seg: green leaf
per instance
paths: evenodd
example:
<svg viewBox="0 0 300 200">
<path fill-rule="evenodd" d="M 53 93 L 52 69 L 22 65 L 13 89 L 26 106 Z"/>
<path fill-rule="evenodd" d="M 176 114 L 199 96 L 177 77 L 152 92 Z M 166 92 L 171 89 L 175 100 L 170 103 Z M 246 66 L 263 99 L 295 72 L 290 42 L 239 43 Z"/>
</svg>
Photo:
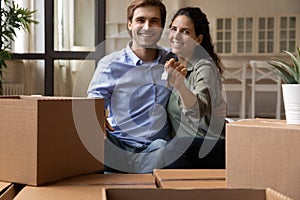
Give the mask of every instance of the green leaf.
<svg viewBox="0 0 300 200">
<path fill-rule="evenodd" d="M 296 66 L 298 74 L 300 74 L 300 50 L 299 46 L 297 46 L 298 60 L 298 61 L 295 66 Z"/>
<path fill-rule="evenodd" d="M 33 19 L 32 19 L 34 14 L 37 10 L 30 10 L 26 8 L 23 8 L 16 3 L 12 0 L 1 0 L 1 4 L 0 8 L 1 18 L 0 41 L 0 95 L 2 90 L 1 86 L 2 80 L 2 70 L 7 67 L 6 60 L 11 60 L 11 55 L 9 51 L 11 47 L 11 42 L 15 41 L 16 34 L 16 30 L 22 30 L 30 32 L 30 25 L 39 23 Z"/>
<path fill-rule="evenodd" d="M 267 62 L 275 68 L 274 70 L 277 75 L 282 79 L 284 83 L 291 83 L 295 82 L 294 78 L 295 77 L 291 75 L 290 69 L 285 67 L 285 65 L 279 61 L 269 61 L 271 62 Z"/>
</svg>

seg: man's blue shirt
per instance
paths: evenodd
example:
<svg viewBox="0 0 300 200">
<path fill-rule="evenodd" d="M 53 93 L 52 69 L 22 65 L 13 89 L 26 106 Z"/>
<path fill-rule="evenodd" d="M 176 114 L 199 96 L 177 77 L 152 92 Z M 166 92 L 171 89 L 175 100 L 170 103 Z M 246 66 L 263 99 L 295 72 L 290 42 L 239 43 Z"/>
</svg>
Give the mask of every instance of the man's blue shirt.
<svg viewBox="0 0 300 200">
<path fill-rule="evenodd" d="M 88 89 L 88 97 L 97 97 L 104 98 L 105 102 L 105 106 L 109 111 L 109 115 L 108 120 L 115 130 L 109 133 L 117 137 L 123 142 L 135 147 L 142 148 L 148 145 L 154 140 L 159 138 L 167 140 L 169 137 L 169 125 L 166 111 L 166 107 L 169 99 L 170 91 L 167 87 L 166 80 L 162 80 L 161 76 L 164 70 L 164 63 L 171 58 L 172 54 L 168 50 L 158 47 L 158 58 L 154 61 L 150 63 L 145 63 L 134 54 L 130 47 L 130 42 L 125 48 L 106 56 L 99 61 L 95 72 Z"/>
</svg>

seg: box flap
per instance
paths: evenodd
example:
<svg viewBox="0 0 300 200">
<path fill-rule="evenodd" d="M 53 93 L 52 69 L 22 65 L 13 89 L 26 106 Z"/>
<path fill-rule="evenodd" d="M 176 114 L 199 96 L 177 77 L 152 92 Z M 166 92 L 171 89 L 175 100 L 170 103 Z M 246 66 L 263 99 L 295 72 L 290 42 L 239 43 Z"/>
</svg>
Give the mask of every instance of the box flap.
<svg viewBox="0 0 300 200">
<path fill-rule="evenodd" d="M 13 183 L 1 182 L 0 180 L 0 194 L 4 193 L 2 192 L 4 191 Z"/>
<path fill-rule="evenodd" d="M 15 198 L 14 200 L 70 200 L 68 199 L 77 200 L 101 200 L 102 194 L 102 188 L 98 186 L 46 186 L 38 187 L 26 186 L 21 190 Z"/>
<path fill-rule="evenodd" d="M 76 97 L 60 96 L 50 96 L 34 95 L 21 95 L 17 96 L 13 96 L 13 98 L 18 98 L 23 100 L 27 100 L 44 101 L 48 101 L 55 100 L 53 101 L 62 100 L 85 100 L 88 98 L 86 97 Z M 94 98 L 90 98 L 88 99 L 92 99 Z"/>
<path fill-rule="evenodd" d="M 150 174 L 92 174 L 88 175 L 80 176 L 73 178 L 72 178 L 57 182 L 55 185 L 78 185 L 87 186 L 91 185 L 96 186 L 96 185 L 106 187 L 143 187 L 156 188 L 154 177 Z"/>
<path fill-rule="evenodd" d="M 226 184 L 225 180 L 178 180 L 176 181 L 162 181 L 158 186 L 158 187 L 163 188 L 171 188 L 186 189 L 205 188 L 226 188 Z"/>
<path fill-rule="evenodd" d="M 266 191 L 266 200 L 292 200 L 292 198 L 290 198 L 270 188 L 267 188 Z"/>
<path fill-rule="evenodd" d="M 33 95 L 7 95 L 9 96 L 2 95 L 1 97 L 0 95 L 0 100 L 10 99 L 11 100 L 27 100 L 36 101 L 40 101 L 63 100 L 78 100 L 95 99 L 100 99 L 98 98 L 77 97 L 61 96 L 51 96 Z"/>
<path fill-rule="evenodd" d="M 225 179 L 225 175 L 226 173 L 224 169 L 156 169 L 153 171 L 153 175 L 155 178 L 156 183 L 159 188 L 224 188 L 226 184 Z"/>
<path fill-rule="evenodd" d="M 12 183 L 0 182 L 0 200 L 13 200 L 14 198 L 21 189 L 24 186 L 14 184 Z"/>
<path fill-rule="evenodd" d="M 178 180 L 225 180 L 225 175 L 226 173 L 224 169 L 155 169 L 153 172 L 154 177 L 161 181 Z"/>
</svg>

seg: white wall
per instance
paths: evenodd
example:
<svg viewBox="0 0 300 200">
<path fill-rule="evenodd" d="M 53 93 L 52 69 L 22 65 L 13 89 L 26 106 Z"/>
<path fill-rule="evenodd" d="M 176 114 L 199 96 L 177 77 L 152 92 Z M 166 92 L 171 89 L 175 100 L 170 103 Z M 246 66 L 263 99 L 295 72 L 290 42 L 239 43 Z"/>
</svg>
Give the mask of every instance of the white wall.
<svg viewBox="0 0 300 200">
<path fill-rule="evenodd" d="M 118 23 L 126 23 L 127 9 L 128 5 L 133 1 L 131 0 L 125 0 L 119 1 L 121 0 L 107 0 L 106 3 L 106 15 L 107 21 L 113 23 L 113 22 Z M 170 18 L 170 14 L 175 12 L 178 8 L 182 6 L 182 0 L 163 0 L 163 2 L 166 6 L 168 15 L 167 19 L 169 19 Z"/>
<path fill-rule="evenodd" d="M 167 8 L 167 18 L 166 27 L 168 26 L 172 17 L 178 8 L 188 6 L 197 6 L 201 8 L 203 12 L 207 15 L 208 19 L 211 23 L 209 24 L 212 32 L 214 28 L 214 19 L 218 17 L 250 16 L 264 16 L 285 15 L 300 14 L 300 0 L 228 0 L 163 0 Z M 107 7 L 106 11 L 107 21 L 111 23 L 126 23 L 126 10 L 131 0 L 107 0 Z M 273 101 L 272 103 L 273 96 L 269 95 L 270 99 L 266 99 L 265 96 L 258 96 L 258 102 L 260 102 L 260 105 L 258 105 L 257 109 L 263 112 L 271 112 L 275 111 L 275 106 Z M 249 57 L 241 56 L 226 57 L 226 59 L 248 61 L 249 59 L 253 59 L 262 58 L 259 56 L 253 56 Z M 229 100 L 234 103 L 231 105 L 237 105 L 236 107 L 230 108 L 234 110 L 233 111 L 238 109 L 239 101 L 239 95 L 231 95 L 232 99 Z M 162 39 L 160 44 L 164 46 L 169 46 L 167 39 Z M 120 45 L 124 45 L 124 43 L 119 43 Z"/>
<path fill-rule="evenodd" d="M 167 8 L 167 19 L 166 26 L 168 26 L 172 17 L 178 8 L 188 6 L 197 6 L 201 8 L 203 12 L 207 15 L 209 21 L 213 22 L 213 19 L 217 17 L 232 16 L 263 16 L 293 14 L 300 14 L 300 0 L 247 0 L 201 0 L 203 1 L 195 0 L 163 0 L 163 2 Z M 126 11 L 128 6 L 132 0 L 107 0 L 106 4 L 106 12 L 107 22 L 112 23 L 126 23 Z M 167 41 L 162 41 L 162 45 L 167 45 Z M 213 23 L 211 23 L 211 30 L 213 30 Z"/>
<path fill-rule="evenodd" d="M 300 0 L 209 0 L 205 1 L 193 0 L 183 0 L 183 6 L 199 6 L 209 16 L 242 16 L 263 15 L 267 15 L 275 13 L 279 15 L 284 14 L 300 14 Z"/>
<path fill-rule="evenodd" d="M 168 15 L 167 19 L 169 20 L 176 10 L 181 7 L 188 6 L 199 6 L 208 16 L 210 18 L 218 16 L 241 16 L 264 15 L 268 15 L 272 13 L 275 13 L 279 15 L 284 14 L 300 14 L 300 0 L 235 0 L 207 0 L 203 1 L 195 0 L 163 0 L 163 3 L 167 6 Z M 107 21 L 112 22 L 126 22 L 126 10 L 128 5 L 130 4 L 131 0 L 108 0 L 106 3 L 106 11 Z"/>
</svg>

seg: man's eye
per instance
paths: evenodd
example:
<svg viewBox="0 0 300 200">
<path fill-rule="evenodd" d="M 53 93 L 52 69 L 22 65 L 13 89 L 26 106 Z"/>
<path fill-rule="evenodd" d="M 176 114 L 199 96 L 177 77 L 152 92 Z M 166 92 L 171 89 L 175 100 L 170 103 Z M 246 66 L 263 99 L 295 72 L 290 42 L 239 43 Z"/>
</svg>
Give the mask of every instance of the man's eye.
<svg viewBox="0 0 300 200">
<path fill-rule="evenodd" d="M 157 20 L 154 20 L 150 22 L 153 24 L 159 24 L 161 22 Z"/>
<path fill-rule="evenodd" d="M 177 31 L 176 27 L 171 27 L 170 30 L 173 31 Z"/>
</svg>

